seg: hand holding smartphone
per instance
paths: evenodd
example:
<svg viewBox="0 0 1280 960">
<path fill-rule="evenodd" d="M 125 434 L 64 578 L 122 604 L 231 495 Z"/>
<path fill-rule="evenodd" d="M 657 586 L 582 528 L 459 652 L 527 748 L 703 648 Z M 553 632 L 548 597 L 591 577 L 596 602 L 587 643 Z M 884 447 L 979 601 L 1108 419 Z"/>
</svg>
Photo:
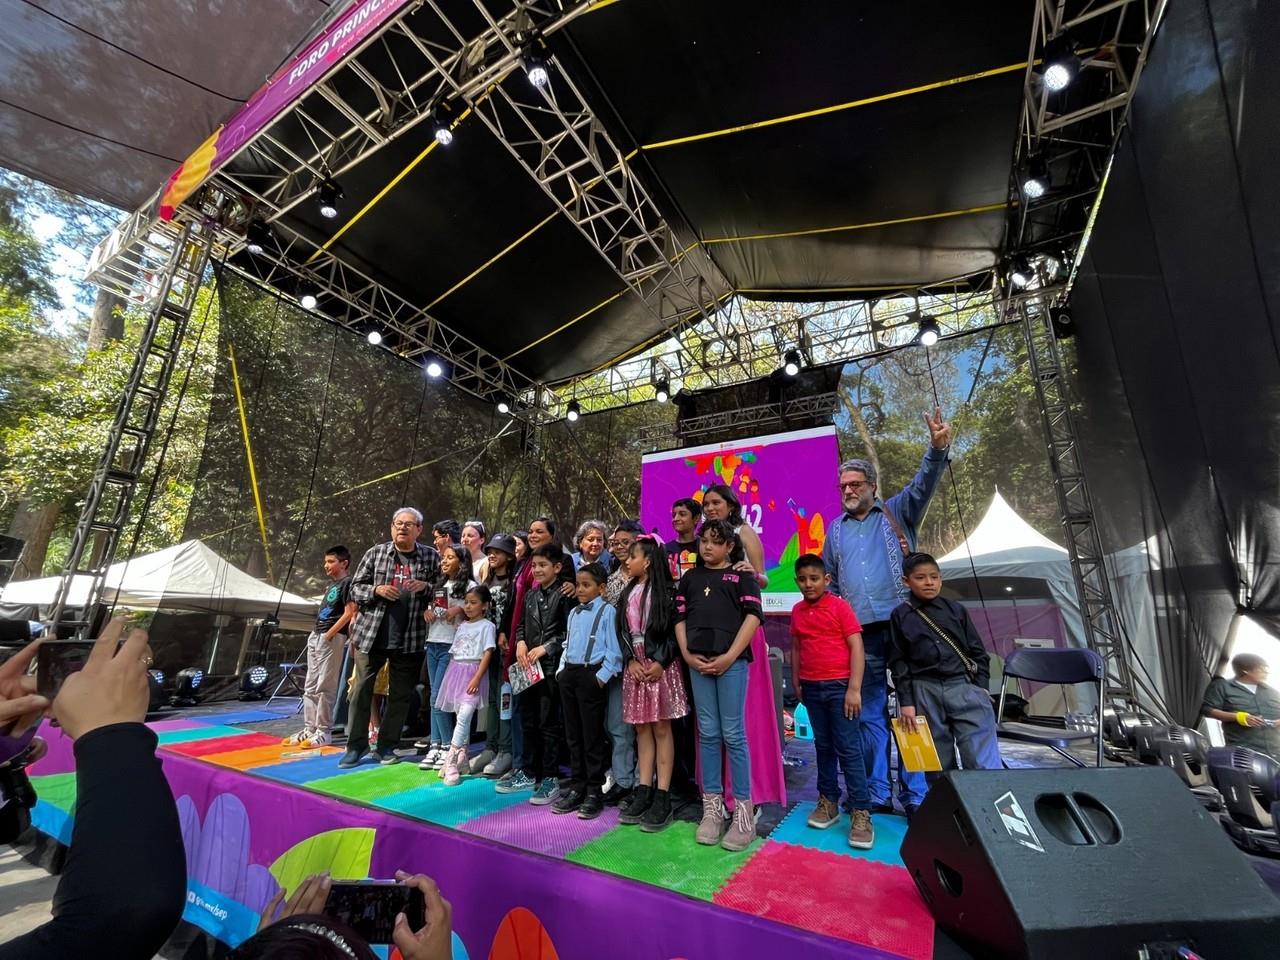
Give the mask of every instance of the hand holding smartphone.
<svg viewBox="0 0 1280 960">
<path fill-rule="evenodd" d="M 398 915 L 404 912 L 411 930 L 419 930 L 426 924 L 423 892 L 415 887 L 392 881 L 334 882 L 331 886 L 323 913 L 347 924 L 369 943 L 390 944 Z"/>
</svg>

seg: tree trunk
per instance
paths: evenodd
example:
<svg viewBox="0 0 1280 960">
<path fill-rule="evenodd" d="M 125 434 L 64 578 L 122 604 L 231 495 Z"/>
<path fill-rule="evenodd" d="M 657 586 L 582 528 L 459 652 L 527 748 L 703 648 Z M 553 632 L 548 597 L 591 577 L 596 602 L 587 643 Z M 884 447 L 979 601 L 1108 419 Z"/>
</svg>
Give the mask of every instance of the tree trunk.
<svg viewBox="0 0 1280 960">
<path fill-rule="evenodd" d="M 880 472 L 880 467 L 877 448 L 861 412 L 859 402 L 853 397 L 849 386 L 842 384 L 838 391 L 838 395 L 847 410 L 865 449 L 866 457 L 872 464 L 879 478 Z"/>
<path fill-rule="evenodd" d="M 12 580 L 37 578 L 41 576 L 50 540 L 62 507 L 60 503 L 34 503 L 29 500 L 24 500 L 18 504 L 9 531 L 10 536 L 26 541 L 22 555 L 13 572 Z"/>
<path fill-rule="evenodd" d="M 88 349 L 94 351 L 103 350 L 109 341 L 122 339 L 124 335 L 123 299 L 103 289 L 99 289 L 91 317 L 86 342 Z"/>
</svg>

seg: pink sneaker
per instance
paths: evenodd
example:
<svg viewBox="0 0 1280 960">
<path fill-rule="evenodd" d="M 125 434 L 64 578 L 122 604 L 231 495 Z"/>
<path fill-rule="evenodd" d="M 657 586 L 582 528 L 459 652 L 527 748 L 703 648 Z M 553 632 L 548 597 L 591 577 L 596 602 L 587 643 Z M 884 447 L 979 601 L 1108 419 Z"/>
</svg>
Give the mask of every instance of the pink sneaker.
<svg viewBox="0 0 1280 960">
<path fill-rule="evenodd" d="M 445 786 L 454 786 L 459 784 L 461 779 L 460 765 L 465 759 L 466 755 L 465 748 L 450 746 L 446 755 L 441 778 Z"/>
</svg>

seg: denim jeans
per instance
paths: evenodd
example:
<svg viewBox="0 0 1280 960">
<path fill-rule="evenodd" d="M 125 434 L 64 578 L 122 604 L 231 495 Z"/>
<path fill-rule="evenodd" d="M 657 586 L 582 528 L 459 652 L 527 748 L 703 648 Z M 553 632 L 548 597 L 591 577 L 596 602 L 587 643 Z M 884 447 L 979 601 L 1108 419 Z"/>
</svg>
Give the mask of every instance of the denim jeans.
<svg viewBox="0 0 1280 960">
<path fill-rule="evenodd" d="M 844 711 L 844 701 L 848 688 L 848 680 L 831 680 L 816 681 L 804 680 L 799 684 L 813 731 L 817 760 L 817 783 L 819 794 L 839 804 L 840 792 L 837 765 L 844 775 L 846 792 L 846 810 L 870 810 L 870 799 L 858 717 L 846 718 Z"/>
<path fill-rule="evenodd" d="M 445 673 L 451 661 L 450 654 L 450 644 L 430 642 L 426 643 L 426 659 L 431 691 L 431 743 L 445 745 L 451 743 L 454 727 L 454 716 L 435 707 L 435 701 L 442 686 Z"/>
<path fill-rule="evenodd" d="M 634 727 L 624 722 L 623 715 L 622 676 L 616 676 L 608 683 L 607 727 L 612 745 L 611 767 L 614 780 L 621 788 L 630 789 L 634 786 L 636 777 L 636 736 Z"/>
<path fill-rule="evenodd" d="M 749 801 L 751 794 L 750 761 L 745 731 L 745 706 L 749 663 L 740 659 L 720 676 L 709 677 L 691 669 L 689 673 L 698 725 L 700 761 L 704 794 L 719 795 L 723 793 L 722 761 L 722 747 L 727 754 L 736 800 Z"/>
<path fill-rule="evenodd" d="M 885 621 L 863 625 L 864 660 L 865 664 L 862 686 L 862 711 L 858 720 L 872 805 L 889 804 L 892 799 L 890 780 L 890 731 L 888 717 L 887 656 L 890 625 Z M 927 786 L 923 773 L 900 770 L 898 795 L 903 805 L 918 805 L 923 801 Z"/>
</svg>

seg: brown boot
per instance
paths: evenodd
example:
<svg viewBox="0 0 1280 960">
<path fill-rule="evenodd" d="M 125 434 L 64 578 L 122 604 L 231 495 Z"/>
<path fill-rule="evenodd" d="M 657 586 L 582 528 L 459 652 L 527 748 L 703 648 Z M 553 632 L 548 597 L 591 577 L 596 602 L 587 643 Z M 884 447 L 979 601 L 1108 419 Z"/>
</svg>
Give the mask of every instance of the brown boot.
<svg viewBox="0 0 1280 960">
<path fill-rule="evenodd" d="M 703 815 L 696 832 L 696 842 L 703 845 L 718 845 L 723 834 L 726 817 L 726 811 L 722 796 L 715 794 L 704 794 L 702 799 L 703 807 Z"/>
<path fill-rule="evenodd" d="M 726 850 L 736 852 L 745 850 L 756 837 L 753 805 L 750 800 L 736 800 L 731 826 L 725 835 L 721 843 L 721 847 Z"/>
<path fill-rule="evenodd" d="M 850 847 L 857 849 L 870 850 L 874 844 L 874 831 L 871 815 L 868 810 L 854 810 L 851 815 L 851 826 L 848 841 Z"/>
<path fill-rule="evenodd" d="M 837 804 L 829 798 L 820 796 L 816 808 L 807 821 L 809 827 L 817 829 L 826 829 L 836 824 L 840 816 L 840 812 Z"/>
</svg>

